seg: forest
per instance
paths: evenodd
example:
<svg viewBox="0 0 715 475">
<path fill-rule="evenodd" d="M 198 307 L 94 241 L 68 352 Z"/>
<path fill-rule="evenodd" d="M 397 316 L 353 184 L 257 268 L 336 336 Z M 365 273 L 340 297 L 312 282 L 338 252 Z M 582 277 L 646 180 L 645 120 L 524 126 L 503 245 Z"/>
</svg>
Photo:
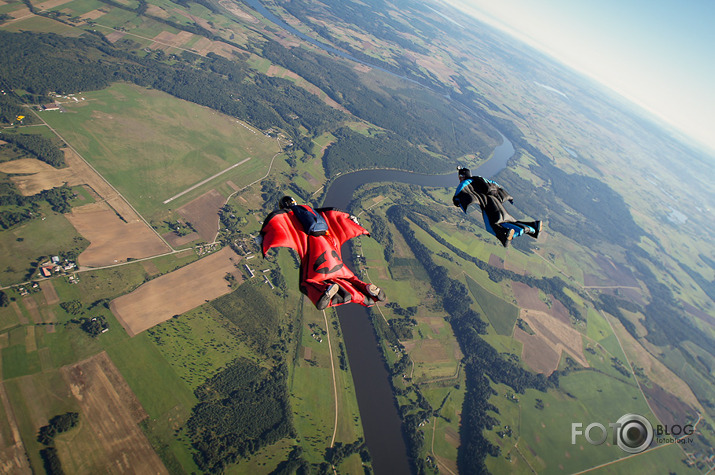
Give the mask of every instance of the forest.
<svg viewBox="0 0 715 475">
<path fill-rule="evenodd" d="M 484 130 L 495 138 L 499 135 L 486 121 L 472 114 L 462 111 L 449 99 L 427 88 L 412 87 L 396 88 L 383 87 L 384 92 L 376 91 L 362 84 L 358 75 L 349 67 L 331 58 L 320 55 L 301 48 L 288 49 L 275 42 L 269 42 L 261 49 L 261 54 L 273 62 L 293 71 L 319 87 L 354 115 L 366 121 L 393 132 L 413 145 L 424 145 L 431 153 L 452 157 L 473 153 L 486 157 L 491 153 L 491 145 L 484 140 Z"/>
<path fill-rule="evenodd" d="M 242 333 L 246 342 L 250 344 L 253 348 L 265 357 L 275 357 L 279 359 L 277 351 L 284 345 L 280 337 L 280 322 L 279 317 L 281 313 L 274 301 L 276 297 L 261 287 L 260 281 L 254 279 L 244 283 L 232 292 L 212 301 L 211 305 L 235 325 L 236 329 Z"/>
<path fill-rule="evenodd" d="M 660 272 L 666 272 L 661 263 L 656 261 L 646 252 L 638 246 L 632 246 L 626 257 L 638 276 L 646 286 L 652 299 L 640 312 L 648 317 L 642 321 L 648 332 L 644 338 L 656 345 L 661 346 L 671 345 L 681 347 L 683 343 L 689 341 L 706 350 L 715 347 L 715 340 L 708 334 L 697 328 L 686 315 L 684 310 L 670 288 L 659 281 L 652 268 Z M 629 311 L 629 306 L 622 306 Z M 690 353 L 683 351 L 686 355 Z"/>
<path fill-rule="evenodd" d="M 17 117 L 21 115 L 25 115 L 26 111 L 23 107 L 6 94 L 2 94 L 0 97 L 0 123 L 9 124 L 16 122 Z M 0 84 L 2 84 L 1 80 Z"/>
<path fill-rule="evenodd" d="M 73 191 L 66 185 L 43 191 L 35 195 L 27 196 L 20 195 L 15 185 L 4 175 L 0 181 L 0 229 L 7 229 L 16 226 L 39 216 L 39 202 L 44 201 L 48 202 L 52 210 L 59 213 L 65 213 L 71 210 L 70 202 L 74 195 Z M 10 133 L 2 133 L 0 136 L 5 143 L 0 146 L 0 150 L 7 154 L 18 158 L 27 157 L 35 158 L 58 168 L 65 166 L 64 154 L 53 140 L 37 135 Z M 14 104 L 6 96 L 5 102 L 0 105 Z"/>
<path fill-rule="evenodd" d="M 437 159 L 419 150 L 413 149 L 406 140 L 392 133 L 366 136 L 353 131 L 346 126 L 332 133 L 338 140 L 328 147 L 323 157 L 323 162 L 328 175 L 332 177 L 349 171 L 370 168 L 379 168 L 386 167 L 404 169 L 419 169 L 426 173 L 440 171 L 448 166 L 445 160 Z M 386 156 L 390 157 L 389 161 L 384 160 Z"/>
<path fill-rule="evenodd" d="M 208 380 L 195 390 L 195 394 L 199 402 L 193 409 L 186 426 L 192 445 L 196 451 L 194 459 L 201 470 L 212 473 L 220 472 L 226 466 L 250 455 L 265 446 L 270 445 L 285 437 L 292 437 L 294 432 L 286 387 L 286 367 L 278 366 L 271 370 L 263 368 L 245 358 L 238 358 L 220 373 Z"/>
<path fill-rule="evenodd" d="M 16 226 L 39 216 L 40 209 L 39 204 L 40 201 L 46 201 L 50 206 L 52 210 L 58 213 L 68 213 L 71 209 L 70 202 L 74 195 L 72 189 L 66 185 L 43 191 L 35 195 L 29 196 L 20 195 L 11 183 L 0 181 L 0 228 L 7 229 Z"/>
</svg>

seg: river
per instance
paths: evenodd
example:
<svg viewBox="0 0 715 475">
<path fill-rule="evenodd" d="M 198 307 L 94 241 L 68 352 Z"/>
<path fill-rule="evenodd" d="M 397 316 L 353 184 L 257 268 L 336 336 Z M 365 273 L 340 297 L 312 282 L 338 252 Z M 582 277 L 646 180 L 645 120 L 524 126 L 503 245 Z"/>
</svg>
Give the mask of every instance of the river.
<svg viewBox="0 0 715 475">
<path fill-rule="evenodd" d="M 375 474 L 397 475 L 410 473 L 406 447 L 401 430 L 401 422 L 394 399 L 387 369 L 366 308 L 359 305 L 345 305 L 336 307 L 356 390 L 356 394 L 366 442 L 370 453 Z M 365 184 L 378 182 L 403 183 L 420 186 L 457 188 L 458 180 L 456 171 L 446 175 L 427 175 L 395 170 L 367 170 L 348 173 L 340 176 L 332 182 L 325 196 L 323 206 L 347 209 L 357 188 Z M 504 168 L 515 152 L 512 143 L 503 136 L 503 143 L 495 148 L 492 157 L 472 172 L 488 178 L 492 177 Z M 345 248 L 343 254 L 348 255 Z"/>
</svg>

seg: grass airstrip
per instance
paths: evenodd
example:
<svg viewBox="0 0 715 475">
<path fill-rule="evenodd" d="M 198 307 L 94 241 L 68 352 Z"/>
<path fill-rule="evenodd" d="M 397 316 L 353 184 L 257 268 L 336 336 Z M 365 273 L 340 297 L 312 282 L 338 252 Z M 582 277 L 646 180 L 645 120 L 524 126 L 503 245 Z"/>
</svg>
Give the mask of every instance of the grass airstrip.
<svg viewBox="0 0 715 475">
<path fill-rule="evenodd" d="M 169 209 L 175 209 L 213 188 L 218 188 L 226 196 L 267 175 L 272 158 L 281 150 L 278 141 L 235 119 L 198 105 L 177 99 L 165 93 L 128 84 L 116 83 L 106 89 L 84 93 L 81 100 L 61 99 L 64 111 L 44 111 L 41 117 L 105 178 L 148 220 L 160 215 Z M 163 202 L 185 191 L 186 193 L 165 204 Z M 215 176 L 215 180 L 203 181 Z"/>
</svg>

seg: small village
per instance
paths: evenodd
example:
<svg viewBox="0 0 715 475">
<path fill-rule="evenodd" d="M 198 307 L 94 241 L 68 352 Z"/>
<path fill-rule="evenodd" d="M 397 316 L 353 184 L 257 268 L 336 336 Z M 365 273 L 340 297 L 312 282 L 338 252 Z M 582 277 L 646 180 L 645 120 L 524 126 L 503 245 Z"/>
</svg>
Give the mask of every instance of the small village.
<svg viewBox="0 0 715 475">
<path fill-rule="evenodd" d="M 47 279 L 60 276 L 67 276 L 69 283 L 74 284 L 79 283 L 79 277 L 73 273 L 79 268 L 76 263 L 67 259 L 62 259 L 58 256 L 52 256 L 49 260 L 40 264 L 37 274 L 37 278 L 42 279 Z M 27 296 L 32 292 L 40 290 L 38 282 L 33 280 L 33 281 L 16 287 L 17 292 L 22 296 Z"/>
<path fill-rule="evenodd" d="M 65 275 L 77 269 L 76 263 L 67 259 L 62 259 L 58 256 L 52 256 L 49 261 L 40 264 L 39 269 L 40 277 L 49 278 L 58 275 Z M 76 279 L 71 278 L 70 282 Z"/>
</svg>

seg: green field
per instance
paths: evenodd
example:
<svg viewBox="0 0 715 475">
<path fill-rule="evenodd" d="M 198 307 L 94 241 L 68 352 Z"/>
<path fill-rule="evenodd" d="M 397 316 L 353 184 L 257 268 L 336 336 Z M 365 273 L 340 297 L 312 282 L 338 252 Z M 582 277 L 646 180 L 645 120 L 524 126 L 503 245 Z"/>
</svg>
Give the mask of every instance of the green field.
<svg viewBox="0 0 715 475">
<path fill-rule="evenodd" d="M 41 372 L 33 375 L 4 381 L 3 385 L 12 408 L 28 458 L 34 467 L 43 467 L 42 461 L 39 454 L 39 450 L 44 447 L 37 439 L 38 428 L 46 423 L 51 417 L 71 411 L 78 411 L 78 405 L 73 398 L 68 397 L 69 389 L 58 370 Z"/>
<path fill-rule="evenodd" d="M 25 344 L 17 344 L 3 349 L 1 354 L 2 368 L 2 372 L 3 378 L 14 378 L 39 372 L 41 368 L 39 358 L 36 352 L 27 352 Z M 21 329 L 24 334 L 24 328 Z"/>
<path fill-rule="evenodd" d="M 303 317 L 304 323 L 300 344 L 289 387 L 292 397 L 294 423 L 307 458 L 312 463 L 319 463 L 323 458 L 325 448 L 330 446 L 334 430 L 335 420 L 335 407 L 333 387 L 333 369 L 330 358 L 334 358 L 336 376 L 340 377 L 339 389 L 344 387 L 345 376 L 338 366 L 335 349 L 333 354 L 329 353 L 328 335 L 321 332 L 320 341 L 312 336 L 312 331 L 309 324 L 326 331 L 322 313 L 310 308 L 305 308 Z M 331 324 L 327 330 L 330 334 L 331 344 L 337 347 L 337 339 Z M 354 441 L 342 439 L 345 443 Z"/>
<path fill-rule="evenodd" d="M 16 21 L 2 27 L 3 30 L 13 32 L 30 31 L 42 33 L 53 33 L 65 36 L 79 36 L 85 32 L 84 30 L 40 16 L 27 16 L 21 20 Z"/>
<path fill-rule="evenodd" d="M 424 426 L 426 444 L 428 448 L 427 454 L 434 454 L 452 461 L 457 460 L 457 448 L 456 444 L 458 440 L 460 417 L 464 400 L 464 378 L 460 377 L 452 386 L 441 386 L 437 385 L 425 387 L 423 393 L 433 407 L 437 408 L 441 406 L 440 417 L 433 418 L 428 425 Z"/>
<path fill-rule="evenodd" d="M 121 344 L 109 348 L 107 352 L 148 414 L 150 418 L 146 429 L 151 437 L 170 447 L 170 452 L 176 460 L 182 461 L 185 469 L 192 469 L 190 458 L 187 444 L 175 439 L 175 429 L 187 420 L 191 410 L 197 401 L 192 392 L 190 386 L 179 377 L 169 361 L 165 359 L 148 334 L 143 333 Z"/>
<path fill-rule="evenodd" d="M 614 378 L 589 371 L 581 371 L 560 379 L 560 392 L 550 391 L 546 394 L 530 390 L 521 398 L 522 408 L 520 423 L 520 441 L 519 446 L 524 457 L 541 473 L 561 473 L 562 469 L 568 473 L 586 469 L 620 457 L 622 451 L 614 446 L 592 446 L 583 439 L 575 446 L 571 445 L 571 423 L 583 423 L 584 427 L 593 422 L 600 422 L 607 426 L 607 422 L 614 422 L 625 413 L 642 414 L 654 420 L 637 387 L 624 384 Z M 536 409 L 536 399 L 543 400 L 543 409 Z M 533 450 L 539 457 L 531 456 Z M 620 404 L 614 404 L 613 400 L 619 400 Z"/>
<path fill-rule="evenodd" d="M 230 180 L 237 186 L 245 186 L 266 175 L 272 158 L 279 150 L 277 142 L 252 128 L 246 128 L 236 120 L 195 104 L 180 100 L 161 92 L 121 83 L 116 83 L 106 89 L 83 94 L 85 101 L 65 103 L 67 113 L 47 112 L 41 115 L 51 126 L 129 200 L 140 213 L 148 218 L 170 209 L 174 209 L 205 192 Z M 220 176 L 168 203 L 163 202 L 224 171 Z M 247 161 L 233 169 L 229 168 L 247 159 Z"/>
<path fill-rule="evenodd" d="M 467 284 L 475 299 L 478 304 L 482 309 L 497 333 L 497 334 L 508 336 L 512 334 L 514 326 L 519 315 L 519 308 L 488 292 L 478 284 L 467 274 Z"/>
<path fill-rule="evenodd" d="M 64 3 L 60 6 L 51 10 L 66 12 L 72 16 L 77 16 L 93 10 L 98 9 L 106 5 L 106 4 L 97 0 L 72 0 L 71 2 Z"/>
<path fill-rule="evenodd" d="M 325 316 L 314 308 L 310 301 L 299 293 L 296 275 L 298 271 L 292 252 L 286 249 L 281 249 L 275 254 L 276 262 L 284 276 L 287 287 L 289 308 L 286 312 L 289 328 L 293 328 L 296 339 L 290 344 L 288 387 L 293 415 L 293 423 L 297 434 L 295 441 L 303 450 L 303 458 L 312 463 L 320 463 L 324 458 L 326 449 L 330 444 L 335 429 L 335 442 L 346 444 L 354 442 L 363 435 L 352 378 L 349 367 L 345 370 L 340 368 L 339 359 L 342 339 L 336 317 L 332 311 L 327 311 Z M 352 455 L 339 466 L 346 473 L 357 473 L 362 471 L 360 459 Z M 335 409 L 331 357 L 334 365 L 338 395 L 337 427 L 335 427 Z M 328 336 L 332 347 L 332 355 L 329 350 Z M 244 473 L 250 473 L 250 464 Z"/>
<path fill-rule="evenodd" d="M 179 377 L 194 390 L 206 380 L 214 375 L 237 357 L 254 357 L 253 352 L 237 339 L 228 322 L 211 306 L 201 306 L 176 318 L 171 319 L 147 331 L 161 353 L 172 366 Z"/>
</svg>

